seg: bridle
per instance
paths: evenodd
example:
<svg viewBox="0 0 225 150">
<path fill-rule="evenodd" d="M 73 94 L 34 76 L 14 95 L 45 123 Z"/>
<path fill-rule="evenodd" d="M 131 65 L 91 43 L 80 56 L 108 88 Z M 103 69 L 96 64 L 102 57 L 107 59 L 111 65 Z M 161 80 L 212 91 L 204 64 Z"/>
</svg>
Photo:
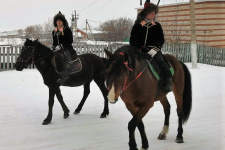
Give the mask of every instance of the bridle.
<svg viewBox="0 0 225 150">
<path fill-rule="evenodd" d="M 136 79 L 134 79 L 128 84 L 127 85 L 127 80 L 129 76 L 129 73 L 127 73 L 123 84 L 123 87 L 120 91 L 120 95 L 132 84 L 140 77 L 147 68 L 148 66 L 148 64 L 146 64 L 142 69 L 139 74 L 134 78 Z M 126 65 L 127 70 L 130 70 L 132 72 L 134 71 L 130 68 L 129 67 L 127 62 L 124 62 L 125 67 Z"/>
<path fill-rule="evenodd" d="M 28 66 L 28 62 L 30 62 L 32 58 L 32 62 L 33 64 L 37 62 L 41 61 L 50 56 L 54 55 L 55 54 L 50 54 L 42 58 L 40 58 L 36 60 L 35 59 L 34 55 L 35 51 L 35 50 L 37 43 L 33 46 L 27 46 L 26 47 L 26 48 L 30 48 L 31 47 L 32 49 L 32 50 L 29 56 L 26 60 L 22 58 L 21 57 L 20 55 L 18 56 L 17 61 L 22 62 L 26 63 L 25 64 L 25 68 L 26 67 Z M 25 49 L 24 50 L 25 47 L 24 45 L 21 50 L 21 54 Z"/>
<path fill-rule="evenodd" d="M 35 51 L 36 43 L 35 46 L 23 46 L 21 50 L 21 53 L 27 49 L 30 48 L 32 48 L 32 50 L 28 58 L 26 59 L 21 58 L 21 57 L 20 53 L 17 59 L 18 63 L 19 62 L 25 63 L 25 67 L 29 66 L 28 65 L 28 62 L 30 62 L 32 58 L 32 62 L 34 62 L 34 55 Z"/>
<path fill-rule="evenodd" d="M 129 83 L 127 83 L 127 82 L 129 75 L 129 71 L 133 72 L 133 69 L 128 66 L 128 62 L 127 61 L 123 63 L 127 69 L 127 71 L 125 79 L 123 83 L 123 86 L 121 90 L 120 91 L 120 95 L 129 87 L 139 78 L 148 67 L 148 63 L 144 66 L 140 72 L 135 78 L 136 79 L 134 79 Z M 124 55 L 124 53 L 120 52 L 119 53 L 120 55 Z M 112 62 L 114 63 L 117 61 Z"/>
</svg>

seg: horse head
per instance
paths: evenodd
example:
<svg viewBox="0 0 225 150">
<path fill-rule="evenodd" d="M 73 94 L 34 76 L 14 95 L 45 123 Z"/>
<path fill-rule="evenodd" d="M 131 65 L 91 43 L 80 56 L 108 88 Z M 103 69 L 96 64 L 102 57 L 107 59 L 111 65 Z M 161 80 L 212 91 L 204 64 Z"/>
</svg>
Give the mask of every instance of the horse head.
<svg viewBox="0 0 225 150">
<path fill-rule="evenodd" d="M 31 64 L 33 60 L 32 60 L 34 56 L 35 50 L 35 48 L 37 44 L 38 40 L 33 41 L 27 38 L 24 44 L 24 46 L 23 46 L 19 55 L 16 62 L 15 67 L 17 71 L 22 71 L 23 69 L 29 67 L 27 66 Z"/>
<path fill-rule="evenodd" d="M 118 99 L 119 96 L 125 87 L 127 78 L 130 73 L 133 72 L 133 71 L 135 67 L 135 61 L 133 56 L 129 54 L 134 51 L 136 50 L 133 47 L 129 46 L 123 46 L 116 50 L 113 54 L 110 52 L 106 50 L 105 51 L 106 55 L 110 58 L 109 59 L 106 66 L 106 84 L 109 91 L 108 98 L 111 104 L 112 103 L 116 103 Z"/>
</svg>

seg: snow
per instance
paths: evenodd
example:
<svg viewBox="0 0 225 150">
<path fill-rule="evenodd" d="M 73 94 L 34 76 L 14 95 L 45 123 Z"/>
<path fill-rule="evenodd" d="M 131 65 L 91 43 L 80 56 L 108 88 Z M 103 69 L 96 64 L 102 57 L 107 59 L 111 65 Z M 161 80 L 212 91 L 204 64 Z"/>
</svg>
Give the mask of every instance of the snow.
<svg viewBox="0 0 225 150">
<path fill-rule="evenodd" d="M 0 106 L 0 149 L 3 150 L 93 150 L 122 150 L 129 149 L 128 144 L 128 136 L 127 123 L 132 118 L 121 99 L 115 104 L 109 104 L 110 113 L 108 117 L 104 119 L 100 119 L 100 115 L 103 109 L 103 97 L 94 82 L 91 83 L 91 92 L 84 105 L 83 109 L 79 115 L 74 115 L 73 112 L 82 98 L 83 92 L 83 87 L 61 87 L 62 94 L 65 102 L 71 111 L 69 118 L 63 120 L 63 112 L 61 107 L 56 98 L 53 111 L 53 119 L 51 124 L 45 126 L 41 125 L 47 114 L 48 110 L 48 89 L 43 83 L 42 77 L 37 70 L 31 69 L 26 69 L 21 72 L 15 71 L 16 70 L 0 72 L 0 79 L 1 83 L 0 88 Z M 163 110 L 161 104 L 157 102 L 144 118 L 145 127 L 151 150 L 188 150 L 192 149 L 197 150 L 225 150 L 225 144 L 225 82 L 224 78 L 225 74 L 225 68 L 202 64 L 198 64 L 198 69 L 191 69 L 191 63 L 187 63 L 192 75 L 193 93 L 193 108 L 189 120 L 184 126 L 184 144 L 179 144 L 175 143 L 177 131 L 177 123 L 176 106 L 173 94 L 169 92 L 168 96 L 171 106 L 170 128 L 166 141 L 159 141 L 157 138 L 163 126 L 164 118 Z M 139 149 L 141 146 L 140 135 L 136 129 L 136 138 Z"/>
</svg>

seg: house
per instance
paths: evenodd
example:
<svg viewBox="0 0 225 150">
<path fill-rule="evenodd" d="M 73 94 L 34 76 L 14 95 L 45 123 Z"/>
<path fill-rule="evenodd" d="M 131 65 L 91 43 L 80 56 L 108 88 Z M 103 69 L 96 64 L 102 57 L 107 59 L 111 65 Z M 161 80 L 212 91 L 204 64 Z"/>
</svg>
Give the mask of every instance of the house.
<svg viewBox="0 0 225 150">
<path fill-rule="evenodd" d="M 76 31 L 74 31 L 75 38 L 77 36 L 78 39 L 81 40 L 89 40 L 100 41 L 104 41 L 103 31 L 102 33 L 102 31 L 94 30 L 89 31 L 91 30 L 89 30 L 85 31 L 78 28 Z"/>
</svg>

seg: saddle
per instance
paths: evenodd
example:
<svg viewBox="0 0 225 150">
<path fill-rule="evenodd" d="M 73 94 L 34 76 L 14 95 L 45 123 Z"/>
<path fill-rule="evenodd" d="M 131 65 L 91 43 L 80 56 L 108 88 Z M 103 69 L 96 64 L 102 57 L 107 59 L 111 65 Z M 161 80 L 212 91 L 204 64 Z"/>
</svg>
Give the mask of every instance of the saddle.
<svg viewBox="0 0 225 150">
<path fill-rule="evenodd" d="M 165 86 L 167 83 L 162 70 L 154 59 L 152 59 L 151 62 L 148 60 L 147 59 L 148 65 L 150 70 L 158 81 L 158 90 L 157 94 L 162 90 L 164 92 L 168 92 L 166 91 L 168 90 L 164 91 L 165 90 Z M 171 65 L 167 62 L 167 66 L 168 65 L 171 76 L 175 75 L 174 74 L 174 70 Z"/>
<path fill-rule="evenodd" d="M 157 63 L 153 58 L 151 61 L 151 62 L 148 60 L 147 60 L 150 71 L 151 71 L 158 81 L 164 78 L 163 75 L 162 71 L 158 64 Z M 174 73 L 174 70 L 172 66 L 168 63 L 167 64 L 168 66 L 171 74 L 173 77 Z"/>
<path fill-rule="evenodd" d="M 71 56 L 69 51 L 57 51 L 53 57 L 52 57 L 51 61 L 53 66 L 58 74 L 63 70 L 67 70 L 69 75 L 79 72 L 82 70 L 82 63 L 79 57 L 78 56 L 75 60 L 71 60 Z M 60 56 L 61 59 L 56 59 L 57 56 Z"/>
</svg>

